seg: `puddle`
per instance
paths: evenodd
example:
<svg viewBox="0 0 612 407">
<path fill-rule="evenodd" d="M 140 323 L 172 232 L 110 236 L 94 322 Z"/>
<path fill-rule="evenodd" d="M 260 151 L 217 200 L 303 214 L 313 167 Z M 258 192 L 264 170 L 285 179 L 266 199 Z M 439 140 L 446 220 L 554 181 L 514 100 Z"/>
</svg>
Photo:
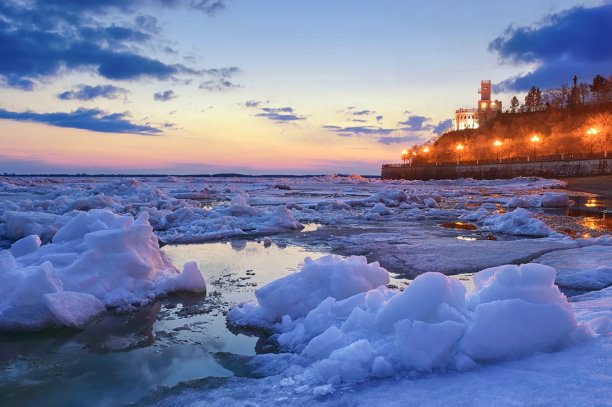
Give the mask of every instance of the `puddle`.
<svg viewBox="0 0 612 407">
<path fill-rule="evenodd" d="M 468 230 L 473 231 L 478 229 L 478 228 L 475 224 L 464 222 L 446 222 L 438 224 L 438 226 L 449 229 Z"/>
<path fill-rule="evenodd" d="M 564 229 L 570 229 L 571 233 L 567 233 L 581 236 L 588 235 L 596 236 L 608 232 L 612 232 L 612 199 L 603 197 L 570 196 L 570 200 L 574 201 L 574 205 L 567 208 L 546 208 L 541 210 L 542 214 L 563 217 L 569 217 L 566 222 L 577 225 L 573 228 L 561 228 Z"/>
</svg>

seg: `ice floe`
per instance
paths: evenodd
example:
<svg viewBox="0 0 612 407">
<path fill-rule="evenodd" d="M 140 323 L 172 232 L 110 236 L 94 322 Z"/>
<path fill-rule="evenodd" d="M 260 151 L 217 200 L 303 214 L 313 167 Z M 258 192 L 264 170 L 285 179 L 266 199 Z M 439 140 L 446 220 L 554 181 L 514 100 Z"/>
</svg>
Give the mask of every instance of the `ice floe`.
<svg viewBox="0 0 612 407">
<path fill-rule="evenodd" d="M 570 305 L 554 283 L 556 273 L 553 268 L 538 264 L 508 265 L 483 270 L 475 276 L 476 291 L 467 297 L 465 287 L 458 281 L 438 273 L 427 273 L 418 277 L 403 291 L 386 289 L 386 271 L 376 263 L 367 264 L 364 258 L 327 256 L 317 260 L 308 260 L 298 272 L 275 281 L 257 291 L 258 303 L 244 303 L 230 310 L 226 318 L 234 325 L 257 326 L 271 330 L 283 350 L 297 354 L 304 370 L 292 376 L 295 383 L 309 385 L 335 385 L 361 382 L 371 377 L 387 377 L 402 373 L 471 369 L 482 363 L 513 359 L 538 352 L 556 350 L 576 340 L 592 336 L 592 331 L 577 324 Z M 338 276 L 343 283 L 342 290 L 338 286 Z"/>
<path fill-rule="evenodd" d="M 184 290 L 200 292 L 207 290 L 204 278 L 194 263 L 187 263 L 181 274 L 166 259 L 160 249 L 145 211 L 135 220 L 130 216 L 119 216 L 105 209 L 79 213 L 58 230 L 51 243 L 41 246 L 41 239 L 36 235 L 30 235 L 14 243 L 9 250 L 0 251 L 0 330 L 32 330 L 61 325 L 81 327 L 108 307 L 123 310 L 130 309 L 133 305 L 146 303 L 153 298 L 173 291 Z"/>
</svg>

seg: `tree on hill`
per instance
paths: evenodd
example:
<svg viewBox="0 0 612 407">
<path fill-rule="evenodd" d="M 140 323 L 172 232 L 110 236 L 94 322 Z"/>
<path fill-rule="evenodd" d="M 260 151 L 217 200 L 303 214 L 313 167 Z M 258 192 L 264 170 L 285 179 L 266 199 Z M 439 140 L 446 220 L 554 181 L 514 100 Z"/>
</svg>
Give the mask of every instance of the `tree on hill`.
<svg viewBox="0 0 612 407">
<path fill-rule="evenodd" d="M 533 111 L 534 102 L 535 96 L 535 86 L 532 86 L 531 88 L 526 95 L 524 99 L 524 105 L 527 112 L 529 112 Z"/>
<path fill-rule="evenodd" d="M 598 74 L 594 77 L 592 82 L 589 86 L 590 90 L 593 94 L 594 98 L 597 103 L 605 103 L 610 89 L 610 81 Z"/>
<path fill-rule="evenodd" d="M 518 110 L 520 105 L 519 99 L 515 96 L 514 95 L 510 101 L 510 112 L 513 113 L 517 113 Z"/>
</svg>

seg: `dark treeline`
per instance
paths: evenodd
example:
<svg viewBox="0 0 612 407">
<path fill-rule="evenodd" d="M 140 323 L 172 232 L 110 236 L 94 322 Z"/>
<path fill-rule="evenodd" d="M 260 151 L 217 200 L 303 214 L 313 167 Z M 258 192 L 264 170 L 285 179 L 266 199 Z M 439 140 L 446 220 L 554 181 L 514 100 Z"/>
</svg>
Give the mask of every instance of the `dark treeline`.
<svg viewBox="0 0 612 407">
<path fill-rule="evenodd" d="M 412 150 L 417 152 L 413 159 L 415 163 L 452 161 L 461 160 L 486 160 L 536 155 L 593 154 L 609 153 L 612 148 L 612 76 L 607 78 L 597 74 L 590 83 L 579 83 L 574 76 L 572 86 L 563 85 L 558 88 L 542 90 L 534 85 L 524 98 L 522 104 L 515 95 L 507 110 L 479 128 L 448 132 L 428 142 L 429 152 L 423 153 L 424 145 L 415 145 Z"/>
</svg>

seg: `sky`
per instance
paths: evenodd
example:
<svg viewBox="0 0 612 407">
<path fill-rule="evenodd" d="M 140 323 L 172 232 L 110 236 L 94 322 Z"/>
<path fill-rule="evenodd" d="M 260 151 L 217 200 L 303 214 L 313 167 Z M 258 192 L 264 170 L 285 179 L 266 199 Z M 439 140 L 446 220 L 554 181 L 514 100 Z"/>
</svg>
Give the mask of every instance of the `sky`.
<svg viewBox="0 0 612 407">
<path fill-rule="evenodd" d="M 544 88 L 570 83 L 574 74 L 587 83 L 597 74 L 612 75 L 612 1 L 520 0 L 500 2 L 323 0 L 298 1 L 262 0 L 95 0 L 5 0 L 0 3 L 0 173 L 159 173 L 182 174 L 236 172 L 250 174 L 310 174 L 353 173 L 379 175 L 381 163 L 398 162 L 401 149 L 425 142 L 448 129 L 456 108 L 475 108 L 481 79 L 492 79 L 495 97 L 507 105 L 513 94 L 521 98 L 532 85 Z"/>
</svg>

